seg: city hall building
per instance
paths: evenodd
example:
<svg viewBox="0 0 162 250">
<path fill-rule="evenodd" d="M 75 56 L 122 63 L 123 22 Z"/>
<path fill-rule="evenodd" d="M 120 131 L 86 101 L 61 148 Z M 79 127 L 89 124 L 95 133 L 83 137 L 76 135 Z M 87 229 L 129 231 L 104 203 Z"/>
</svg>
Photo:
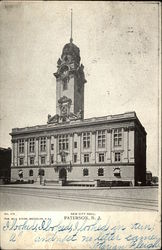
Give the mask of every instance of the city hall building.
<svg viewBox="0 0 162 250">
<path fill-rule="evenodd" d="M 146 169 L 146 132 L 144 128 L 137 117 L 135 112 L 127 112 L 123 114 L 113 115 L 88 119 L 84 119 L 84 85 L 86 81 L 84 73 L 84 67 L 80 62 L 80 50 L 73 42 L 71 38 L 69 43 L 64 46 L 62 54 L 57 63 L 57 72 L 53 74 L 56 78 L 56 113 L 54 116 L 48 115 L 47 124 L 21 128 L 14 128 L 11 133 L 12 141 L 12 151 L 11 180 L 29 180 L 32 182 L 37 182 L 44 185 L 53 185 L 100 186 L 123 185 L 136 185 L 140 183 L 145 183 Z"/>
</svg>

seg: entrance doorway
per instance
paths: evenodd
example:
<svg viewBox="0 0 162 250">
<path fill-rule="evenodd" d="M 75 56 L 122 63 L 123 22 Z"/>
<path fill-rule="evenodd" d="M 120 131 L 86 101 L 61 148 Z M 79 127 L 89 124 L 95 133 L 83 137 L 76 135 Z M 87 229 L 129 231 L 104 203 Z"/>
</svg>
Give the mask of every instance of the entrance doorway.
<svg viewBox="0 0 162 250">
<path fill-rule="evenodd" d="M 67 177 L 67 172 L 65 168 L 61 168 L 59 172 L 59 179 L 65 181 L 66 181 Z"/>
</svg>

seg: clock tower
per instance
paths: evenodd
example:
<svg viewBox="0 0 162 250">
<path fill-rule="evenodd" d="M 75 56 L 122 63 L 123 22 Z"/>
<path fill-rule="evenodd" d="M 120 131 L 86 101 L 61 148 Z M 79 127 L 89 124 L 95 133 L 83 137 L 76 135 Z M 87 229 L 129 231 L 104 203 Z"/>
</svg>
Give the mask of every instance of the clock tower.
<svg viewBox="0 0 162 250">
<path fill-rule="evenodd" d="M 72 11 L 71 14 L 71 35 L 70 42 L 66 44 L 63 48 L 61 56 L 57 62 L 57 72 L 53 74 L 56 78 L 56 115 L 54 116 L 48 115 L 48 124 L 53 123 L 57 123 L 66 122 L 71 120 L 84 119 L 84 85 L 86 82 L 84 72 L 84 66 L 80 62 L 81 58 L 80 57 L 80 51 L 78 47 L 73 43 L 72 34 Z"/>
<path fill-rule="evenodd" d="M 84 83 L 86 82 L 84 74 L 84 67 L 80 62 L 80 51 L 78 47 L 74 44 L 73 45 L 72 39 L 70 39 L 70 43 L 66 44 L 63 49 L 62 54 L 57 63 L 57 72 L 55 73 L 54 74 L 56 78 L 56 113 L 65 120 L 65 118 L 69 118 L 70 119 L 79 117 L 83 119 L 84 117 Z"/>
</svg>

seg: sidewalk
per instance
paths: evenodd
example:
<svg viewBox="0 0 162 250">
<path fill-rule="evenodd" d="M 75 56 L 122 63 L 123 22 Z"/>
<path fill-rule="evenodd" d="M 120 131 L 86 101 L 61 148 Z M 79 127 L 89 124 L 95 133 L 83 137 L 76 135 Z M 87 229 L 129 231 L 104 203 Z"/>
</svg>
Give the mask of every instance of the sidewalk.
<svg viewBox="0 0 162 250">
<path fill-rule="evenodd" d="M 36 183 L 32 184 L 12 184 L 0 185 L 0 189 L 2 187 L 7 188 L 11 187 L 12 188 L 35 189 L 56 189 L 73 190 L 75 189 L 80 190 L 88 189 L 93 190 L 97 190 L 102 189 L 100 190 L 120 189 L 150 189 L 154 188 L 158 189 L 158 186 L 135 186 L 117 187 L 89 187 L 81 186 L 83 187 L 75 186 L 64 186 L 50 185 L 44 186 L 39 184 L 39 183 Z"/>
</svg>

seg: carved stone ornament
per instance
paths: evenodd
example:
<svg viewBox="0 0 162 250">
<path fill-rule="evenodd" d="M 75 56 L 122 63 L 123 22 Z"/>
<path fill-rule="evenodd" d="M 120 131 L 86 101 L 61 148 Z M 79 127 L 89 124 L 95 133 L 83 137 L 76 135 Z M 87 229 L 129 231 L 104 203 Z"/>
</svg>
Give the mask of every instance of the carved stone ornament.
<svg viewBox="0 0 162 250">
<path fill-rule="evenodd" d="M 70 160 L 70 164 L 65 164 L 67 165 L 62 168 L 64 168 L 69 172 L 73 171 L 72 170 L 72 165 Z M 55 172 L 59 172 L 59 170 L 63 167 L 61 166 L 55 166 L 54 168 Z"/>
<path fill-rule="evenodd" d="M 83 119 L 83 111 L 81 110 L 79 110 L 77 114 L 75 114 L 71 112 L 70 111 L 71 99 L 66 97 L 67 96 L 64 96 L 60 98 L 58 102 L 60 105 L 60 114 L 61 112 L 60 116 L 57 114 L 53 116 L 52 117 L 49 113 L 48 115 L 48 119 L 47 123 L 50 124 L 55 124 L 63 122 L 68 122 L 72 121 L 79 120 Z"/>
<path fill-rule="evenodd" d="M 69 152 L 64 150 L 60 150 L 58 154 L 61 156 L 63 156 L 63 157 L 68 155 L 69 153 Z"/>
<path fill-rule="evenodd" d="M 57 62 L 57 65 L 60 66 L 62 62 L 63 61 L 59 58 Z"/>
<path fill-rule="evenodd" d="M 47 123 L 49 124 L 58 123 L 59 121 L 59 115 L 57 114 L 53 116 L 49 115 L 48 114 L 48 119 Z"/>
<path fill-rule="evenodd" d="M 68 103 L 71 104 L 72 102 L 73 101 L 69 98 L 65 96 L 64 96 L 62 97 L 58 100 L 59 105 L 60 104 L 64 103 Z"/>
<path fill-rule="evenodd" d="M 61 105 L 60 108 L 61 112 L 61 116 L 66 117 L 68 116 L 68 105 L 67 104 L 65 105 Z"/>
</svg>

